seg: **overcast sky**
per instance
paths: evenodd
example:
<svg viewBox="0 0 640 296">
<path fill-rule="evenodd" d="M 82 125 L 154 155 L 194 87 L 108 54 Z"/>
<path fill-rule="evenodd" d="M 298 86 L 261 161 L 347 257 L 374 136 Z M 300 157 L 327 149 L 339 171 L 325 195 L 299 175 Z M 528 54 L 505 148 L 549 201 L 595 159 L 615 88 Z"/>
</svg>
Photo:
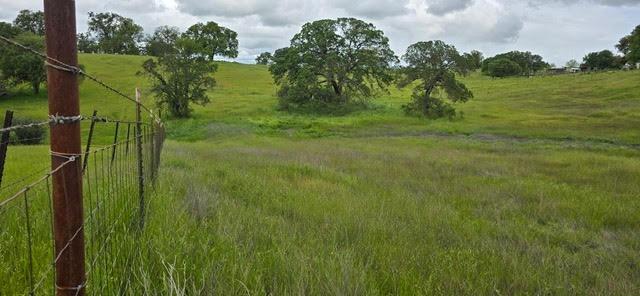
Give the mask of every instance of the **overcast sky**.
<svg viewBox="0 0 640 296">
<path fill-rule="evenodd" d="M 621 37 L 631 32 L 636 25 L 640 25 L 640 0 L 393 0 L 76 0 L 79 32 L 86 31 L 87 12 L 111 11 L 132 18 L 150 33 L 158 26 L 169 25 L 184 29 L 197 22 L 215 21 L 238 32 L 240 44 L 239 62 L 251 62 L 257 54 L 286 46 L 303 23 L 318 19 L 351 16 L 372 22 L 386 33 L 397 55 L 402 55 L 407 46 L 418 41 L 440 39 L 453 44 L 461 51 L 480 50 L 487 56 L 511 50 L 531 51 L 542 55 L 547 61 L 561 65 L 570 59 L 581 60 L 585 53 L 605 49 L 614 50 L 614 46 Z M 0 20 L 12 21 L 20 9 L 42 10 L 42 0 L 0 0 Z"/>
</svg>

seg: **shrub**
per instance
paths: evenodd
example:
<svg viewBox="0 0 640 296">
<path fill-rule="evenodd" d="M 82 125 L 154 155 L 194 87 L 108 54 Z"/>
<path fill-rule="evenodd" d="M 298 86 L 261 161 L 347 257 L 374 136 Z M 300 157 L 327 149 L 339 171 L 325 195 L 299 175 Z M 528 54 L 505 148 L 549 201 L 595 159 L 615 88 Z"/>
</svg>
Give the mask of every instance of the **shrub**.
<svg viewBox="0 0 640 296">
<path fill-rule="evenodd" d="M 31 127 L 18 129 L 13 131 L 11 138 L 11 143 L 14 143 L 18 145 L 35 145 L 42 144 L 46 136 L 46 128 L 42 126 L 35 126 Z M 36 122 L 33 120 L 29 119 L 13 118 L 13 126 L 23 125 L 27 125 Z"/>
<path fill-rule="evenodd" d="M 522 72 L 522 68 L 515 62 L 511 60 L 507 59 L 498 59 L 491 61 L 488 65 L 488 75 L 492 77 L 503 77 L 514 76 L 518 75 Z"/>
</svg>

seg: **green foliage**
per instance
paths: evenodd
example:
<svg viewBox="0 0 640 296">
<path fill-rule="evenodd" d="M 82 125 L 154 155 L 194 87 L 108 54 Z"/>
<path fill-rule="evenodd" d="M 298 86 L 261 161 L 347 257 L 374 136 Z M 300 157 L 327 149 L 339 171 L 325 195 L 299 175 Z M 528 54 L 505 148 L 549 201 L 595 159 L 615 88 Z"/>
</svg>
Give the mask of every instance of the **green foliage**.
<svg viewBox="0 0 640 296">
<path fill-rule="evenodd" d="M 572 59 L 568 61 L 565 65 L 565 67 L 570 68 L 578 68 L 580 67 L 580 63 L 574 59 Z"/>
<path fill-rule="evenodd" d="M 207 22 L 206 24 L 198 23 L 190 27 L 183 35 L 183 37 L 192 39 L 196 42 L 197 50 L 210 61 L 214 61 L 215 56 L 219 56 L 231 58 L 236 58 L 238 55 L 238 46 L 237 33 L 230 29 L 221 26 L 214 22 Z"/>
<path fill-rule="evenodd" d="M 86 34 L 90 40 L 92 40 L 97 44 L 98 52 L 112 54 L 123 54 L 136 55 L 140 54 L 139 44 L 143 39 L 143 28 L 130 19 L 111 12 L 103 13 L 99 13 L 89 12 L 88 32 Z"/>
<path fill-rule="evenodd" d="M 215 80 L 208 75 L 216 71 L 217 66 L 200 54 L 200 48 L 196 41 L 186 38 L 181 38 L 176 41 L 176 45 L 175 52 L 163 55 L 156 60 L 150 59 L 144 62 L 142 73 L 149 77 L 152 83 L 151 91 L 155 94 L 158 106 L 162 109 L 167 108 L 172 115 L 179 118 L 190 117 L 192 110 L 189 105 L 193 103 L 200 105 L 205 105 L 210 102 L 209 98 L 206 92 L 215 85 Z"/>
<path fill-rule="evenodd" d="M 475 71 L 479 69 L 481 69 L 483 61 L 484 61 L 484 56 L 481 51 L 474 50 L 472 52 L 466 53 L 463 54 L 464 60 L 466 63 L 467 68 L 471 71 Z"/>
<path fill-rule="evenodd" d="M 177 27 L 161 26 L 156 29 L 153 35 L 148 37 L 146 40 L 145 52 L 147 56 L 148 55 L 158 57 L 166 55 L 175 53 L 176 49 L 175 48 L 176 41 L 177 41 L 181 34 Z"/>
<path fill-rule="evenodd" d="M 277 50 L 269 69 L 279 87 L 278 93 L 281 108 L 288 110 L 294 110 L 304 105 L 323 106 L 346 105 L 370 100 L 376 91 L 385 91 L 388 85 L 392 82 L 391 65 L 397 62 L 397 58 L 389 46 L 389 39 L 372 24 L 351 18 L 340 18 L 336 20 L 326 19 L 305 24 L 300 32 L 293 37 L 290 47 Z"/>
<path fill-rule="evenodd" d="M 492 77 L 500 77 L 500 78 L 519 75 L 522 73 L 522 69 L 517 63 L 505 58 L 499 59 L 493 59 L 488 63 L 487 68 L 486 74 Z"/>
<path fill-rule="evenodd" d="M 41 83 L 46 82 L 46 72 L 41 58 L 30 53 L 12 46 L 2 46 L 0 49 L 0 71 L 3 83 L 5 88 L 18 85 L 24 83 L 29 83 L 35 94 L 39 94 Z M 44 38 L 31 33 L 23 33 L 13 38 L 19 43 L 40 51 L 44 51 Z"/>
<path fill-rule="evenodd" d="M 621 69 L 620 68 L 623 64 L 620 57 L 615 56 L 610 50 L 605 50 L 598 52 L 593 52 L 586 55 L 583 60 L 585 65 L 591 69 L 594 70 Z"/>
<path fill-rule="evenodd" d="M 616 46 L 618 50 L 624 54 L 626 60 L 633 64 L 640 62 L 640 25 L 638 25 L 630 34 L 622 38 Z"/>
<path fill-rule="evenodd" d="M 4 22 L 0 22 L 0 35 L 9 38 L 13 38 L 21 33 L 21 30 L 18 28 L 9 23 Z"/>
<path fill-rule="evenodd" d="M 47 132 L 46 128 L 42 126 L 31 126 L 33 127 L 23 128 L 17 129 L 12 132 L 11 137 L 12 137 L 11 142 L 20 145 L 38 145 L 43 143 Z M 38 122 L 37 120 L 28 119 L 24 118 L 14 118 L 12 121 L 12 125 L 15 126 L 26 125 Z"/>
<path fill-rule="evenodd" d="M 193 119 L 166 121 L 170 137 L 163 155 L 158 187 L 151 191 L 149 219 L 137 245 L 146 251 L 142 261 L 133 261 L 134 270 L 113 268 L 111 278 L 134 277 L 125 295 L 205 294 L 410 295 L 516 295 L 521 294 L 584 295 L 595 294 L 634 295 L 640 287 L 636 274 L 640 265 L 639 240 L 640 153 L 633 147 L 640 138 L 640 71 L 496 79 L 474 74 L 458 78 L 474 92 L 474 99 L 456 108 L 466 113 L 464 119 L 431 121 L 405 116 L 400 111 L 411 91 L 393 88 L 375 100 L 376 107 L 339 117 L 276 112 L 273 79 L 263 66 L 221 62 L 216 77 L 221 87 L 208 93 L 212 102 L 204 107 L 194 105 Z M 89 71 L 123 90 L 147 85 L 148 81 L 134 75 L 146 58 L 137 56 L 81 55 L 80 60 Z M 89 82 L 82 85 L 81 114 L 89 114 L 96 107 L 104 117 L 133 118 L 132 104 L 120 103 L 118 97 Z M 10 178 L 47 167 L 50 156 L 46 146 L 11 146 L 3 183 L 10 184 Z M 23 93 L 0 101 L 0 110 L 10 108 L 33 119 L 47 115 L 47 97 Z M 0 241 L 0 259 L 15 253 L 13 240 Z M 6 295 L 25 294 L 6 284 L 0 288 Z M 23 269 L 0 268 L 0 279 L 7 275 Z M 20 210 L 17 217 L 8 224 L 24 225 Z M 109 131 L 104 143 L 112 142 L 113 129 L 95 129 Z M 50 240 L 45 243 L 34 250 L 50 250 Z M 36 198 L 47 211 L 46 198 Z M 42 268 L 50 261 L 37 260 Z"/>
<path fill-rule="evenodd" d="M 446 44 L 442 41 L 419 42 L 410 46 L 403 58 L 407 65 L 403 70 L 402 77 L 399 83 L 400 88 L 418 81 L 414 89 L 412 102 L 402 107 L 407 114 L 420 114 L 430 118 L 448 117 L 452 118 L 456 115 L 455 108 L 440 97 L 434 96 L 434 93 L 441 92 L 445 94 L 447 99 L 453 103 L 467 101 L 474 96 L 471 91 L 462 83 L 456 79 L 456 75 L 466 75 L 469 70 L 466 57 L 461 56 L 454 46 Z"/>
<path fill-rule="evenodd" d="M 90 33 L 81 33 L 77 35 L 77 41 L 78 51 L 82 53 L 95 53 L 100 51 L 98 44 L 89 34 Z"/>
<path fill-rule="evenodd" d="M 40 11 L 21 10 L 18 15 L 14 21 L 14 26 L 24 32 L 29 32 L 36 35 L 43 36 L 45 35 L 44 12 Z"/>
<path fill-rule="evenodd" d="M 267 65 L 271 63 L 271 61 L 273 58 L 272 54 L 269 52 L 264 52 L 257 56 L 256 59 L 256 64 L 261 65 Z"/>
<path fill-rule="evenodd" d="M 491 76 L 491 73 L 489 71 L 489 66 L 493 61 L 501 59 L 506 59 L 510 60 L 515 63 L 520 67 L 520 73 L 512 73 L 511 76 L 520 75 L 532 75 L 536 73 L 549 67 L 550 65 L 544 61 L 542 57 L 539 55 L 528 52 L 512 51 L 507 53 L 499 54 L 491 58 L 485 59 L 482 65 L 482 72 L 486 74 Z"/>
</svg>

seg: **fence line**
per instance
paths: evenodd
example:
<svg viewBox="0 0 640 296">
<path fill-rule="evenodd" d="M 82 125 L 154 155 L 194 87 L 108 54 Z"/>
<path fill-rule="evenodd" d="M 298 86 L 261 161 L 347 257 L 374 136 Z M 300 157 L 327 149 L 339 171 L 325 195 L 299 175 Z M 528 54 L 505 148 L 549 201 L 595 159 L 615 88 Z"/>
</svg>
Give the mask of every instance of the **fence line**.
<svg viewBox="0 0 640 296">
<path fill-rule="evenodd" d="M 141 250 L 140 241 L 148 199 L 144 196 L 153 189 L 157 176 L 165 134 L 163 123 L 149 108 L 140 103 L 138 91 L 136 100 L 75 66 L 66 64 L 0 35 L 1 40 L 43 58 L 46 66 L 86 77 L 121 97 L 135 103 L 136 120 L 123 120 L 97 116 L 97 111 L 91 116 L 76 115 L 72 116 L 49 115 L 46 120 L 26 124 L 6 126 L 0 129 L 3 139 L 0 144 L 8 148 L 5 154 L 0 152 L 0 160 L 5 160 L 7 156 L 12 156 L 6 163 L 8 167 L 0 167 L 0 176 L 4 175 L 6 185 L 0 184 L 0 259 L 0 279 L 0 295 L 83 294 L 86 288 L 96 295 L 125 294 L 131 286 L 131 275 Z M 53 180 L 69 181 L 64 172 L 75 167 L 81 169 L 82 205 L 65 205 L 70 206 L 84 206 L 81 226 L 73 228 L 71 238 L 61 242 L 54 228 L 54 219 L 67 219 L 63 214 L 54 210 L 53 197 L 54 193 Z M 84 128 L 83 140 L 86 144 L 86 151 L 76 154 L 66 154 L 48 150 L 43 146 L 28 146 L 24 145 L 43 142 L 46 136 L 15 138 L 9 136 L 22 130 L 51 128 L 60 125 L 88 125 L 88 131 Z M 56 271 L 64 256 L 73 256 L 84 263 L 87 268 L 80 285 L 73 287 L 58 286 L 59 279 Z M 58 166 L 52 169 L 37 168 L 43 159 L 63 160 Z M 83 237 L 85 242 L 83 251 L 74 249 L 74 241 Z M 149 120 L 144 120 L 140 114 L 142 109 L 149 113 Z M 65 186 L 59 189 L 64 196 L 69 192 Z"/>
</svg>

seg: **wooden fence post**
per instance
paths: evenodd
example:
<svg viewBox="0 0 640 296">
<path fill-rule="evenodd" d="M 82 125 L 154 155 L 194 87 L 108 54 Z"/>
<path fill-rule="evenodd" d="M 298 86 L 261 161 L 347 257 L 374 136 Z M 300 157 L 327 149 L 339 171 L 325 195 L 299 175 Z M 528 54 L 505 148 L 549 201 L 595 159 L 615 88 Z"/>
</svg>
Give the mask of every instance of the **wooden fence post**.
<svg viewBox="0 0 640 296">
<path fill-rule="evenodd" d="M 53 169 L 61 168 L 52 175 L 52 184 L 54 237 L 56 256 L 55 264 L 56 276 L 55 280 L 56 294 L 60 296 L 74 295 L 85 296 L 86 275 L 85 270 L 84 220 L 83 196 L 81 127 L 79 120 L 50 126 L 50 148 L 52 152 L 51 163 Z M 44 11 L 46 54 L 52 59 L 74 67 L 78 67 L 75 4 L 74 0 L 44 0 Z M 80 116 L 79 91 L 77 73 L 54 67 L 47 67 L 47 74 L 49 115 L 71 117 Z"/>
<path fill-rule="evenodd" d="M 0 141 L 0 185 L 1 187 L 3 176 L 5 163 L 7 151 L 10 139 L 10 131 L 6 131 L 2 133 Z M 13 115 L 13 111 L 7 110 L 5 115 L 3 128 L 8 128 L 12 126 Z"/>
</svg>

